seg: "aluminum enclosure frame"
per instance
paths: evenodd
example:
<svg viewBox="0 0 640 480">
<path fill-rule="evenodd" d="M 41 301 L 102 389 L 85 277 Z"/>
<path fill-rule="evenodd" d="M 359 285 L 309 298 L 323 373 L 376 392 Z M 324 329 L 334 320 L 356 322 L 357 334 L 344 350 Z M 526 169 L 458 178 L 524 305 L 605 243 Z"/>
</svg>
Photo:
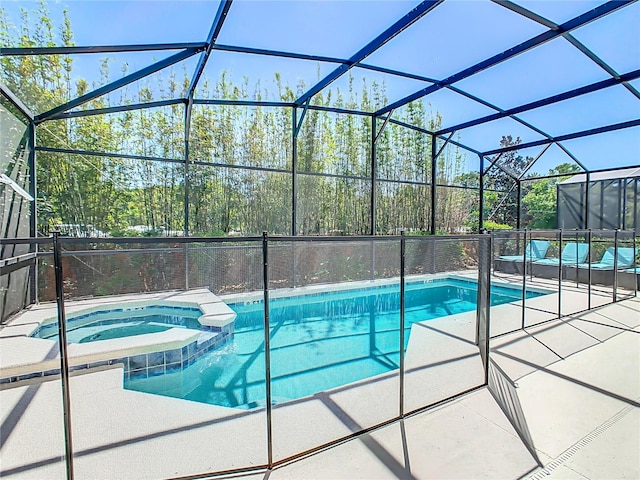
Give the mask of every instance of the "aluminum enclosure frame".
<svg viewBox="0 0 640 480">
<path fill-rule="evenodd" d="M 526 171 L 516 177 L 502 168 L 499 162 L 500 154 L 529 147 L 557 145 L 587 174 L 598 171 L 589 169 L 559 142 L 640 126 L 640 119 L 632 120 L 574 132 L 554 137 L 519 118 L 518 114 L 615 86 L 621 85 L 640 99 L 640 93 L 630 82 L 640 78 L 640 69 L 620 74 L 575 38 L 570 32 L 633 4 L 636 0 L 609 1 L 561 24 L 557 24 L 508 0 L 492 0 L 497 4 L 543 26 L 548 30 L 498 54 L 440 80 L 368 64 L 361 62 L 381 47 L 442 4 L 444 0 L 425 0 L 347 59 L 230 45 L 218 44 L 217 39 L 227 17 L 232 11 L 233 0 L 223 0 L 219 5 L 208 36 L 203 42 L 59 47 L 4 48 L 0 50 L 0 56 L 107 53 L 180 50 L 176 54 L 38 115 L 28 114 L 32 123 L 30 144 L 34 147 L 31 151 L 54 151 L 36 144 L 35 126 L 49 120 L 113 113 L 178 104 L 185 104 L 185 151 L 183 160 L 165 159 L 123 154 L 108 154 L 114 157 L 147 160 L 180 162 L 185 164 L 185 234 L 189 235 L 188 207 L 189 203 L 188 173 L 190 164 L 210 165 L 200 159 L 189 158 L 190 117 L 193 105 L 234 105 L 291 108 L 294 119 L 298 109 L 304 109 L 297 123 L 293 122 L 292 141 L 294 145 L 291 176 L 293 195 L 291 233 L 296 236 L 296 157 L 295 140 L 306 111 L 311 110 L 368 116 L 374 125 L 379 117 L 383 127 L 371 137 L 372 165 L 370 179 L 372 196 L 370 234 L 376 234 L 374 193 L 379 180 L 376 176 L 375 141 L 386 125 L 391 123 L 422 132 L 430 137 L 432 148 L 431 182 L 418 183 L 432 188 L 431 203 L 430 233 L 436 233 L 436 189 L 437 183 L 436 148 L 439 140 L 478 155 L 481 167 L 488 159 L 489 167 L 485 170 L 480 168 L 479 197 L 482 204 L 484 195 L 484 175 L 494 165 L 513 179 L 515 188 L 521 191 L 521 182 L 527 180 Z M 461 80 L 546 43 L 558 37 L 564 38 L 611 77 L 607 79 L 504 110 L 455 86 Z M 214 50 L 336 63 L 338 67 L 292 102 L 233 101 L 216 99 L 195 99 L 195 92 L 210 55 Z M 349 70 L 356 67 L 431 83 L 431 85 L 373 112 L 310 105 L 311 98 Z M 201 54 L 188 89 L 186 98 L 182 98 L 84 111 L 68 111 L 89 101 L 163 69 L 196 54 Z M 393 110 L 442 89 L 448 89 L 493 109 L 497 112 L 433 132 L 392 119 Z M 486 151 L 481 151 L 452 139 L 452 134 L 458 130 L 509 117 L 543 135 L 544 139 Z M 1 84 L 0 91 L 11 101 L 17 97 Z M 478 221 L 478 232 L 484 228 L 484 220 L 481 212 Z M 32 210 L 32 231 L 35 235 L 35 205 Z M 518 195 L 518 213 L 517 226 L 520 226 L 520 195 Z M 280 171 L 258 167 L 241 167 L 269 171 Z M 35 154 L 31 153 L 30 164 L 35 167 Z M 63 153 L 81 153 L 65 149 Z M 30 180 L 35 183 L 35 171 Z M 30 190 L 36 194 L 34 184 Z M 98 156 L 104 152 L 92 152 Z"/>
</svg>

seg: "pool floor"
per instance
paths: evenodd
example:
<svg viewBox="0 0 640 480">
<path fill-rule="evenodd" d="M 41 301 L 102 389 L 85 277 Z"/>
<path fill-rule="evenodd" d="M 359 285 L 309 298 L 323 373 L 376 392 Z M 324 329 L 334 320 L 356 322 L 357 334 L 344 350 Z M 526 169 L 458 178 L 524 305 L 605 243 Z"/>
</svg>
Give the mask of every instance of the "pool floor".
<svg viewBox="0 0 640 480">
<path fill-rule="evenodd" d="M 374 319 L 361 317 L 343 321 L 329 320 L 308 321 L 303 324 L 283 322 L 272 327 L 270 336 L 271 380 L 272 398 L 277 403 L 301 397 L 397 369 L 399 356 L 398 315 L 376 315 Z M 260 329 L 248 329 L 235 332 L 233 342 L 208 354 L 183 371 L 146 379 L 132 379 L 126 384 L 127 388 L 165 394 L 195 401 L 233 407 L 249 408 L 264 405 L 265 389 L 264 331 Z"/>
</svg>

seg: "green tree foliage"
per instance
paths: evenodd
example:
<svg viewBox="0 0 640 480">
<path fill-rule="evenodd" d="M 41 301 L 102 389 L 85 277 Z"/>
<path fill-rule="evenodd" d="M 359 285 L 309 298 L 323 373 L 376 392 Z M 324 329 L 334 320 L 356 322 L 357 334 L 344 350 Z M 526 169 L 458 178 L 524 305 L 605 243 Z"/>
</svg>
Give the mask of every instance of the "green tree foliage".
<svg viewBox="0 0 640 480">
<path fill-rule="evenodd" d="M 1 74 L 2 82 L 21 98 L 27 106 L 38 114 L 68 101 L 70 93 L 70 75 L 72 68 L 72 61 L 67 55 L 31 55 L 27 56 L 0 56 Z M 51 19 L 45 2 L 40 0 L 35 10 L 21 9 L 20 27 L 13 25 L 7 18 L 3 9 L 0 9 L 0 45 L 25 48 L 34 47 L 73 46 L 73 38 L 69 19 L 66 10 L 63 11 L 63 23 L 57 31 Z"/>
<path fill-rule="evenodd" d="M 548 229 L 557 228 L 557 218 L 556 214 L 557 204 L 557 184 L 580 170 L 576 164 L 572 163 L 564 163 L 550 170 L 548 175 L 557 175 L 568 174 L 565 176 L 529 181 L 525 192 L 521 201 L 523 207 L 524 213 L 522 220 L 522 225 L 528 228 L 541 229 Z"/>
<path fill-rule="evenodd" d="M 395 112 L 392 118 L 419 128 L 411 129 L 377 119 L 374 133 L 372 117 L 308 110 L 294 141 L 291 108 L 194 105 L 190 121 L 189 139 L 185 142 L 185 104 L 51 120 L 37 126 L 37 142 L 40 146 L 73 151 L 69 153 L 39 151 L 37 155 L 38 219 L 41 232 L 47 234 L 55 225 L 70 224 L 118 235 L 159 233 L 178 234 L 185 229 L 185 201 L 188 197 L 189 233 L 197 235 L 256 234 L 263 232 L 290 234 L 295 187 L 297 234 L 370 234 L 372 199 L 376 204 L 376 233 L 421 232 L 430 230 L 432 187 L 437 186 L 436 223 L 439 231 L 455 232 L 465 225 L 477 225 L 479 203 L 477 190 L 451 187 L 455 185 L 478 187 L 478 172 L 467 172 L 465 155 L 457 148 L 447 147 L 437 160 L 437 178 L 431 179 L 431 137 L 418 129 L 439 130 L 443 118 L 428 111 L 422 101 L 413 102 Z M 0 79 L 36 113 L 42 113 L 131 73 L 128 63 L 118 66 L 110 56 L 101 60 L 98 79 L 93 82 L 77 78 L 72 57 L 63 55 L 1 57 Z M 23 10 L 19 28 L 13 25 L 0 8 L 0 40 L 3 46 L 70 46 L 75 43 L 67 11 L 63 11 L 61 25 L 55 26 L 44 1 L 31 10 Z M 309 88 L 303 81 L 288 86 L 277 73 L 270 79 L 234 81 L 231 72 L 222 72 L 218 78 L 202 78 L 198 91 L 199 98 L 292 101 Z M 192 73 L 172 67 L 80 106 L 79 111 L 184 97 Z M 312 98 L 313 105 L 372 111 L 387 103 L 386 85 L 350 76 L 345 88 L 327 89 Z M 512 203 L 489 192 L 485 194 L 485 217 L 510 223 L 515 216 Z M 503 171 L 495 167 L 488 177 L 488 187 L 509 192 L 513 183 Z M 529 161 L 513 152 L 504 155 L 499 164 L 506 170 L 521 171 Z M 376 188 L 372 189 L 372 165 L 371 136 L 377 135 L 375 160 Z M 501 146 L 518 145 L 520 138 L 502 137 Z M 122 158 L 121 154 L 147 158 Z M 189 163 L 184 163 L 187 144 Z M 298 108 L 296 122 L 303 112 Z M 295 171 L 292 161 L 296 150 Z"/>
</svg>

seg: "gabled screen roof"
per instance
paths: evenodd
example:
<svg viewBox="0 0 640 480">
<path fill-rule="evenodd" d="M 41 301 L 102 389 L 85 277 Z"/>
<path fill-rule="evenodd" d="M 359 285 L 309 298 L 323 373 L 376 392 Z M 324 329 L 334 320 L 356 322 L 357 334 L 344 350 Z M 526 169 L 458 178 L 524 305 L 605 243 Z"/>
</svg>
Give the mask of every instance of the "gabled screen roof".
<svg viewBox="0 0 640 480">
<path fill-rule="evenodd" d="M 597 181 L 621 179 L 640 177 L 640 167 L 632 167 L 634 168 L 621 169 L 613 171 L 603 172 L 596 172 L 589 176 L 589 181 Z M 563 184 L 578 183 L 582 183 L 586 181 L 586 174 L 579 174 L 574 176 L 561 182 Z"/>
</svg>

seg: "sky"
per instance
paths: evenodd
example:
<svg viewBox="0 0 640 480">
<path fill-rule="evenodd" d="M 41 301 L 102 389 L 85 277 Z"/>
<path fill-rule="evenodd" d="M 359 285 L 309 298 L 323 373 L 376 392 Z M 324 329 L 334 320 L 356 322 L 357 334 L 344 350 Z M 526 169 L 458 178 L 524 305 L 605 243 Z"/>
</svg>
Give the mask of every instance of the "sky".
<svg viewBox="0 0 640 480">
<path fill-rule="evenodd" d="M 420 2 L 403 0 L 349 1 L 337 0 L 236 0 L 232 5 L 217 43 L 344 58 L 350 57 Z M 367 63 L 440 80 L 544 32 L 548 29 L 492 2 L 447 0 L 363 61 Z M 114 45 L 205 41 L 219 1 L 124 1 L 63 0 L 47 3 L 55 25 L 59 25 L 63 8 L 68 10 L 76 45 Z M 609 78 L 611 76 L 563 38 L 559 38 L 458 82 L 454 86 L 502 108 L 510 108 Z M 640 118 L 640 100 L 620 85 L 521 114 L 519 118 L 554 136 Z M 640 68 L 640 1 L 573 31 L 573 36 L 599 56 L 620 75 Z M 333 70 L 337 64 L 214 51 L 203 74 L 214 81 L 224 69 L 239 83 L 245 76 L 274 90 L 274 72 L 280 73 L 284 83 L 293 87 L 302 81 L 308 88 Z M 629 129 L 562 143 L 589 169 L 640 165 L 640 126 Z M 498 148 L 502 135 L 520 136 L 524 143 L 544 138 L 539 133 L 507 118 L 455 132 L 457 141 L 482 151 Z M 495 111 L 445 88 L 423 99 L 427 108 L 443 116 L 443 126 L 451 126 Z M 516 3 L 560 24 L 599 5 L 602 1 L 520 1 Z M 390 103 L 430 85 L 423 81 L 406 79 L 355 68 L 352 73 L 358 83 L 365 75 L 368 82 L 384 82 Z M 131 72 L 176 52 L 111 53 L 111 81 L 121 76 L 124 63 Z M 104 54 L 74 56 L 74 73 L 99 85 L 99 63 Z M 544 174 L 556 164 L 572 161 L 555 145 L 542 156 L 532 171 Z M 37 9 L 36 1 L 3 0 L 2 5 L 12 22 L 19 23 L 19 8 Z M 174 74 L 191 76 L 198 59 L 193 57 L 172 68 Z M 348 89 L 348 78 L 344 76 L 332 84 L 332 89 Z M 535 158 L 543 147 L 520 151 Z M 631 84 L 640 90 L 640 79 Z M 205 95 L 200 87 L 195 97 Z M 163 70 L 156 77 L 167 76 Z"/>
</svg>

